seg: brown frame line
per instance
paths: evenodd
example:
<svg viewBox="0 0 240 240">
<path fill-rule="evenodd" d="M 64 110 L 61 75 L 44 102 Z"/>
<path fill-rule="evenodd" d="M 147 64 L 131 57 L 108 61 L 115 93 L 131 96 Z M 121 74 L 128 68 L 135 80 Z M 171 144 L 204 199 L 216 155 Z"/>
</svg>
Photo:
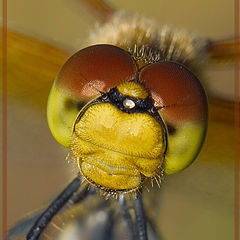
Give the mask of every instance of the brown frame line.
<svg viewBox="0 0 240 240">
<path fill-rule="evenodd" d="M 2 9 L 2 14 L 3 18 L 2 23 L 2 135 L 2 150 L 1 157 L 2 155 L 1 176 L 1 180 L 2 200 L 1 208 L 2 212 L 2 220 L 1 224 L 2 232 L 1 230 L 2 237 L 1 239 L 5 240 L 7 237 L 7 0 L 3 0 Z"/>
<path fill-rule="evenodd" d="M 234 174 L 234 238 L 235 240 L 239 240 L 239 156 L 240 158 L 239 149 L 240 142 L 239 127 L 239 57 L 237 53 L 239 52 L 239 43 L 238 45 L 239 39 L 239 0 L 235 0 L 234 3 L 234 24 L 235 46 L 235 60 L 234 89 L 234 96 L 235 100 L 234 109 L 234 131 L 235 135 L 234 144 L 235 155 Z"/>
</svg>

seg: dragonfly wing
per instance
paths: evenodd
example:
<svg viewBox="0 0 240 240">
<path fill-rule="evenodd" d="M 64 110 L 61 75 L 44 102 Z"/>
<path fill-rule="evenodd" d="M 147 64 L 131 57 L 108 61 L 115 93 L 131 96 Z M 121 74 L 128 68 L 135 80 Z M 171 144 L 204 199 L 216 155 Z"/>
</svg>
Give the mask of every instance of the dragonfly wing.
<svg viewBox="0 0 240 240">
<path fill-rule="evenodd" d="M 233 63 L 236 57 L 239 61 L 240 53 L 240 41 L 239 39 L 235 41 L 232 39 L 229 40 L 215 41 L 209 41 L 208 53 L 209 57 L 210 60 L 213 65 L 217 64 L 220 65 L 225 65 Z"/>
<path fill-rule="evenodd" d="M 22 34 L 10 31 L 8 31 L 7 36 L 7 73 L 8 87 L 7 91 L 8 97 L 16 99 L 35 108 L 40 109 L 45 111 L 47 99 L 50 90 L 53 82 L 61 67 L 68 57 L 69 56 L 67 52 L 48 44 Z M 0 60 L 2 60 L 2 55 L 0 55 Z"/>
</svg>

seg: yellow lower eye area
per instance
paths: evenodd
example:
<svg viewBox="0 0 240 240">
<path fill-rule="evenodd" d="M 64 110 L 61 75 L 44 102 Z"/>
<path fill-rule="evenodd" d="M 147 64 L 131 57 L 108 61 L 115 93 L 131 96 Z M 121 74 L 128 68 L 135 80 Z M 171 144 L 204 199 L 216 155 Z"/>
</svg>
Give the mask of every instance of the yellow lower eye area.
<svg viewBox="0 0 240 240">
<path fill-rule="evenodd" d="M 163 133 L 161 125 L 151 116 L 146 113 L 127 113 L 121 111 L 110 103 L 99 103 L 89 107 L 84 113 L 76 124 L 72 140 L 72 145 L 71 150 L 78 164 L 80 172 L 88 179 L 92 182 L 104 188 L 115 190 L 129 190 L 141 187 L 144 177 L 152 177 L 156 175 L 163 162 L 165 146 L 163 139 Z"/>
</svg>

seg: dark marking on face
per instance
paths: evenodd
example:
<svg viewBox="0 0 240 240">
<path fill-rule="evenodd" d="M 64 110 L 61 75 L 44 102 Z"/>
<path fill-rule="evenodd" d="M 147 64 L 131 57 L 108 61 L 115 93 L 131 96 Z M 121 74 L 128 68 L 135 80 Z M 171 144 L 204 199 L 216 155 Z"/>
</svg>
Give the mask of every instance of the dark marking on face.
<svg viewBox="0 0 240 240">
<path fill-rule="evenodd" d="M 176 128 L 174 128 L 171 124 L 167 123 L 167 128 L 168 132 L 170 135 L 174 135 L 176 132 Z"/>
<path fill-rule="evenodd" d="M 64 105 L 65 108 L 70 110 L 71 109 L 76 109 L 80 111 L 86 104 L 86 102 L 80 101 L 76 101 L 69 98 L 70 99 L 65 100 Z"/>
</svg>

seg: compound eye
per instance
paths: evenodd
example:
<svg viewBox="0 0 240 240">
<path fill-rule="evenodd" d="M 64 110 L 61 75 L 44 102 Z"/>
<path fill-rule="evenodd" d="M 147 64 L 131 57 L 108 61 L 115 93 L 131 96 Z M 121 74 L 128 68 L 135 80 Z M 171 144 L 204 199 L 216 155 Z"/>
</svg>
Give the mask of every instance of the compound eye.
<svg viewBox="0 0 240 240">
<path fill-rule="evenodd" d="M 49 126 L 52 132 L 52 133 L 59 143 L 66 147 L 70 146 L 73 127 L 74 123 L 79 112 L 85 104 L 94 98 L 98 95 L 100 96 L 100 92 L 104 92 L 111 88 L 116 87 L 121 82 L 122 82 L 134 79 L 137 74 L 137 66 L 134 60 L 129 53 L 120 48 L 110 45 L 96 45 L 80 50 L 75 54 L 65 63 L 53 85 L 48 101 L 48 108 L 47 113 Z"/>
<path fill-rule="evenodd" d="M 95 95 L 99 94 L 99 91 L 105 91 L 119 84 L 120 82 L 130 80 L 134 78 L 137 72 L 137 66 L 135 62 L 129 53 L 117 47 L 110 45 L 94 45 L 81 50 L 72 56 L 65 64 L 61 70 L 58 77 L 56 84 L 61 88 L 67 91 L 72 95 L 80 99 L 90 98 Z"/>
<path fill-rule="evenodd" d="M 179 124 L 182 122 L 187 122 L 191 121 L 198 122 L 205 121 L 207 114 L 207 100 L 205 92 L 200 82 L 194 74 L 189 70 L 183 66 L 179 64 L 172 62 L 157 62 L 159 63 L 152 64 L 142 69 L 140 73 L 140 78 L 147 86 L 150 90 L 156 107 L 159 107 L 162 115 L 163 113 L 166 119 L 172 123 Z"/>
<path fill-rule="evenodd" d="M 194 74 L 182 65 L 172 62 L 159 62 L 146 66 L 141 70 L 139 78 L 147 87 L 150 91 L 156 107 L 159 107 L 159 113 L 165 123 L 168 135 L 168 147 L 166 155 L 165 172 L 169 174 L 177 172 L 187 167 L 196 157 L 199 152 L 205 137 L 207 122 L 207 99 L 202 85 Z"/>
</svg>

